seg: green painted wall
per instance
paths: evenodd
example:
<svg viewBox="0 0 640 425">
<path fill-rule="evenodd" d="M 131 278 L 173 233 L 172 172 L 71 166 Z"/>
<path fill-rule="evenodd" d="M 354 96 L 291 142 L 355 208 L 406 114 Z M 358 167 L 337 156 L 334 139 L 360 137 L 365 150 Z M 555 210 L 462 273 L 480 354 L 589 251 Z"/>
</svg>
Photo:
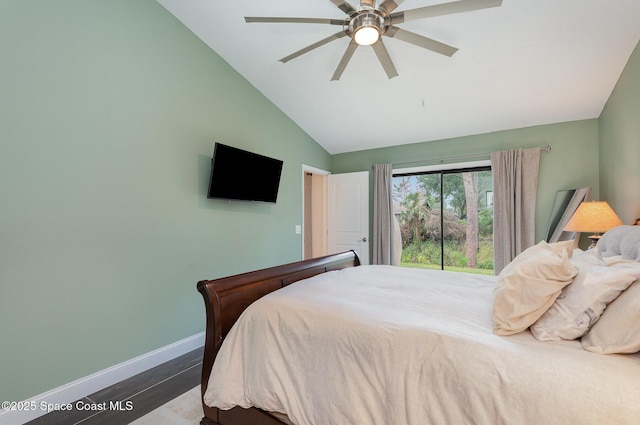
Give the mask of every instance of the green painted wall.
<svg viewBox="0 0 640 425">
<path fill-rule="evenodd" d="M 545 238 L 555 193 L 559 190 L 587 186 L 592 186 L 592 196 L 595 200 L 598 195 L 598 120 L 587 120 L 532 127 L 436 141 L 340 154 L 332 156 L 332 171 L 336 173 L 371 170 L 375 163 L 402 163 L 484 153 L 501 150 L 551 145 L 551 152 L 541 154 L 540 169 L 536 211 L 536 240 L 541 240 Z"/>
<path fill-rule="evenodd" d="M 301 259 L 301 237 L 294 233 L 294 226 L 301 223 L 301 164 L 330 168 L 330 155 L 154 0 L 96 0 L 2 1 L 0 17 L 0 53 L 3 60 L 0 75 L 0 373 L 0 400 L 22 400 L 203 331 L 204 305 L 195 287 L 197 281 Z M 205 200 L 214 140 L 285 160 L 279 199 L 277 205 Z"/>
<path fill-rule="evenodd" d="M 632 220 L 640 216 L 640 191 L 637 186 L 640 181 L 640 42 L 632 54 L 600 117 L 600 183 L 602 199 L 607 200 L 618 214 L 624 223 L 630 224 Z"/>
</svg>

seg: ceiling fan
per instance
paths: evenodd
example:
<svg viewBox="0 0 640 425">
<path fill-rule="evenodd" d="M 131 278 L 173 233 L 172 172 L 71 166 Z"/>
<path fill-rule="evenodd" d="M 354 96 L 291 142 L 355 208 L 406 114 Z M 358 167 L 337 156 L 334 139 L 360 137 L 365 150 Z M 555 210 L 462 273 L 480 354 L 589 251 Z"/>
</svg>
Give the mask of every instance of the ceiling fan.
<svg viewBox="0 0 640 425">
<path fill-rule="evenodd" d="M 458 49 L 427 37 L 400 28 L 395 25 L 412 20 L 501 6 L 503 0 L 462 0 L 392 13 L 404 0 L 384 0 L 379 4 L 374 0 L 360 0 L 359 8 L 355 8 L 344 0 L 329 0 L 348 16 L 344 19 L 280 17 L 245 17 L 246 23 L 305 23 L 334 25 L 343 27 L 342 31 L 332 35 L 280 59 L 281 62 L 285 63 L 323 45 L 346 36 L 352 38 L 331 79 L 332 81 L 339 80 L 356 49 L 360 46 L 371 45 L 389 79 L 398 75 L 394 65 L 382 40 L 381 35 L 401 40 L 432 51 L 451 57 Z"/>
</svg>

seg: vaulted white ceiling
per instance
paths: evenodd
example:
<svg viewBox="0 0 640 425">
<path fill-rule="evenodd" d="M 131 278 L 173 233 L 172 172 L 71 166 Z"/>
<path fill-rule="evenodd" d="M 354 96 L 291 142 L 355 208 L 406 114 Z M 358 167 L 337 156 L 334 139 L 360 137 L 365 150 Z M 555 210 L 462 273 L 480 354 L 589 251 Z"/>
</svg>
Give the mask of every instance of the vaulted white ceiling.
<svg viewBox="0 0 640 425">
<path fill-rule="evenodd" d="M 245 23 L 244 16 L 311 17 L 344 19 L 346 15 L 329 0 L 248 0 L 236 1 L 204 0 L 157 0 L 331 154 L 388 146 L 421 142 L 545 124 L 598 117 L 640 37 L 640 0 L 504 0 L 500 7 L 416 20 L 397 25 L 402 28 L 459 48 L 451 58 L 386 36 L 384 42 L 399 75 L 388 79 L 371 47 L 358 48 L 339 81 L 329 81 L 349 42 L 348 36 L 331 42 L 286 63 L 278 62 L 282 58 L 341 30 L 339 26 L 317 24 L 265 23 Z M 395 11 L 401 11 L 446 2 L 442 0 L 406 0 Z M 358 0 L 349 3 L 358 7 Z"/>
</svg>

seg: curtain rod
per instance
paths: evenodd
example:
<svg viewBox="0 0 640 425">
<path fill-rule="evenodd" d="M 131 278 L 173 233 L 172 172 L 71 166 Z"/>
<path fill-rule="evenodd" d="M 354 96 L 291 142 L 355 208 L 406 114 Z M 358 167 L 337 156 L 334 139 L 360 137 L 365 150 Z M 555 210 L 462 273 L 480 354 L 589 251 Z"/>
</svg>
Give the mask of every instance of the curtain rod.
<svg viewBox="0 0 640 425">
<path fill-rule="evenodd" d="M 468 155 L 447 157 L 434 159 L 418 160 L 407 162 L 392 163 L 392 166 L 413 164 L 438 163 L 442 163 L 446 161 L 468 159 L 478 159 L 486 157 L 490 155 L 490 153 L 481 153 L 475 154 Z M 539 148 L 541 152 L 550 152 L 552 146 L 548 145 Z"/>
</svg>

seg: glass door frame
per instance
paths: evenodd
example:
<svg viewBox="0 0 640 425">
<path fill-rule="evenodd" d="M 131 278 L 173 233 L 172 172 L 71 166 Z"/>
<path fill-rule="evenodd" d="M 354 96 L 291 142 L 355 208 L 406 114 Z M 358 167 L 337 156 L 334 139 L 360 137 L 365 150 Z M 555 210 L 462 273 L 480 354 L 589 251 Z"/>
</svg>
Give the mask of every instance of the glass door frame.
<svg viewBox="0 0 640 425">
<path fill-rule="evenodd" d="M 441 270 L 444 270 L 445 255 L 444 248 L 444 181 L 443 176 L 449 174 L 458 174 L 466 172 L 470 172 L 491 171 L 491 166 L 489 162 L 489 165 L 480 165 L 472 166 L 462 165 L 458 168 L 452 167 L 453 168 L 444 167 L 439 169 L 435 167 L 427 167 L 423 170 L 415 170 L 408 171 L 398 170 L 394 170 L 392 174 L 392 178 L 401 177 L 408 177 L 424 175 L 432 175 L 436 174 L 440 175 L 440 190 L 439 192 L 440 200 L 440 264 Z M 450 166 L 456 164 L 447 164 Z"/>
</svg>

